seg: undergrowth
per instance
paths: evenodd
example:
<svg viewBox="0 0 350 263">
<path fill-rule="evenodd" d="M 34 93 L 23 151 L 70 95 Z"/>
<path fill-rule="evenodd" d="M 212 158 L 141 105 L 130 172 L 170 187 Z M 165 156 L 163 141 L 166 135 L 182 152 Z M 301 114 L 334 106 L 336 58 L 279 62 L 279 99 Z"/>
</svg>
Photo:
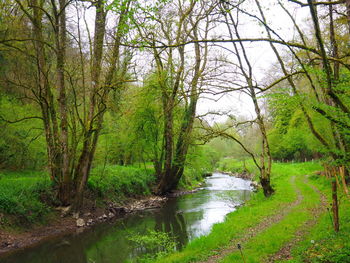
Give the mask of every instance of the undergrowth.
<svg viewBox="0 0 350 263">
<path fill-rule="evenodd" d="M 143 235 L 136 233 L 130 233 L 128 236 L 128 240 L 132 242 L 136 248 L 144 251 L 143 256 L 137 259 L 137 262 L 152 262 L 156 259 L 161 257 L 173 251 L 176 246 L 174 239 L 170 237 L 167 233 L 164 232 L 151 230 L 149 229 L 147 233 Z"/>
<path fill-rule="evenodd" d="M 95 193 L 100 197 L 118 201 L 127 197 L 142 195 L 146 195 L 151 193 L 151 188 L 155 181 L 154 170 L 150 168 L 139 168 L 128 166 L 109 165 L 105 167 L 101 166 L 96 168 L 92 170 L 91 175 L 88 182 L 88 188 Z"/>
<path fill-rule="evenodd" d="M 0 224 L 9 225 L 26 225 L 38 222 L 43 222 L 46 220 L 46 216 L 50 213 L 51 209 L 47 203 L 54 195 L 52 191 L 51 183 L 47 176 L 40 172 L 33 172 L 15 173 L 11 172 L 6 174 L 2 173 L 0 179 L 0 213 L 7 215 L 9 217 L 1 216 L 0 218 L 2 218 Z"/>
</svg>

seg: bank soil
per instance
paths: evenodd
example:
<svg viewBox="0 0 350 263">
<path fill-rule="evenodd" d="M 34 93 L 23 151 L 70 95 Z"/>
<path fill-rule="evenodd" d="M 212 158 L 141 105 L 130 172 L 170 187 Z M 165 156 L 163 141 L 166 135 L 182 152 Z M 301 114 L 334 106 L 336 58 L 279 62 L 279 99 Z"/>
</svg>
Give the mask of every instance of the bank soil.
<svg viewBox="0 0 350 263">
<path fill-rule="evenodd" d="M 99 208 L 93 205 L 86 205 L 81 213 L 78 214 L 69 212 L 69 208 L 58 207 L 54 213 L 53 212 L 52 218 L 47 225 L 34 226 L 26 230 L 12 230 L 0 229 L 0 259 L 6 257 L 11 254 L 29 247 L 33 247 L 48 240 L 74 233 L 80 233 L 94 225 L 103 222 L 109 221 L 111 222 L 128 214 L 143 210 L 149 209 L 160 208 L 165 203 L 168 198 L 166 197 L 154 196 L 148 196 L 143 198 L 133 199 L 129 199 L 126 203 L 122 205 L 110 202 L 103 208 Z"/>
</svg>

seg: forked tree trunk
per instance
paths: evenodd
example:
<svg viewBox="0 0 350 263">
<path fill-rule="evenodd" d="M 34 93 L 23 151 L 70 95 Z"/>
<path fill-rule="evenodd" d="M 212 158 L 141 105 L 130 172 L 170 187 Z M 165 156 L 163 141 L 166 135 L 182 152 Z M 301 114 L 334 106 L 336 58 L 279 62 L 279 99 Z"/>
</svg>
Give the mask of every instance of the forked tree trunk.
<svg viewBox="0 0 350 263">
<path fill-rule="evenodd" d="M 75 210 L 79 211 L 83 204 L 84 193 L 89 176 L 99 137 L 103 122 L 104 114 L 106 111 L 106 103 L 107 97 L 112 86 L 115 86 L 114 79 L 115 73 L 117 70 L 117 64 L 120 58 L 120 44 L 128 12 L 131 2 L 126 0 L 123 3 L 123 8 L 118 21 L 116 34 L 110 63 L 102 89 L 100 86 L 101 68 L 103 48 L 103 41 L 105 33 L 106 13 L 104 10 L 104 1 L 100 0 L 96 4 L 95 38 L 94 43 L 94 57 L 92 77 L 93 81 L 93 92 L 90 96 L 90 107 L 88 117 L 89 126 L 84 136 L 84 141 L 83 148 L 76 170 L 75 179 L 76 177 L 76 187 Z"/>
<path fill-rule="evenodd" d="M 175 189 L 183 175 L 187 154 L 190 144 L 191 136 L 196 113 L 196 109 L 199 95 L 198 90 L 199 80 L 205 68 L 207 52 L 207 46 L 205 46 L 205 53 L 201 54 L 199 43 L 195 43 L 195 64 L 194 71 L 190 87 L 189 104 L 186 108 L 184 113 L 184 117 L 182 121 L 181 126 L 176 145 L 174 156 L 171 156 L 171 163 L 170 170 L 165 169 L 157 188 L 156 192 L 161 195 Z M 197 28 L 191 19 L 193 27 L 194 38 L 198 40 L 198 35 Z M 184 60 L 184 49 L 180 48 L 180 53 L 182 57 L 182 63 Z M 175 87 L 176 91 L 180 80 L 178 77 Z M 170 141 L 174 141 L 172 137 Z M 202 64 L 202 58 L 204 61 Z M 203 58 L 200 56 L 203 55 Z"/>
</svg>

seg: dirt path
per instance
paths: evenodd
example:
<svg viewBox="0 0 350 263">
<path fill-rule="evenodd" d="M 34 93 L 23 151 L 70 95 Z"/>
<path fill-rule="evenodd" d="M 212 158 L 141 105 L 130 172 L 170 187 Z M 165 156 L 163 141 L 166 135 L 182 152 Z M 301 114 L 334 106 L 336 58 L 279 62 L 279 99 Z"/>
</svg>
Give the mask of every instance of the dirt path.
<svg viewBox="0 0 350 263">
<path fill-rule="evenodd" d="M 297 194 L 296 200 L 287 206 L 278 211 L 273 215 L 266 218 L 254 227 L 249 229 L 247 233 L 242 237 L 231 240 L 231 245 L 223 250 L 217 251 L 219 253 L 210 257 L 204 261 L 200 261 L 197 263 L 212 263 L 217 262 L 233 252 L 237 251 L 237 244 L 245 245 L 249 240 L 266 229 L 282 220 L 283 218 L 291 212 L 293 208 L 301 204 L 304 197 L 301 193 L 300 189 L 296 187 L 295 180 L 295 175 L 291 179 L 291 183 L 294 187 Z"/>
<path fill-rule="evenodd" d="M 270 256 L 265 262 L 269 263 L 281 260 L 288 260 L 292 259 L 291 251 L 292 249 L 295 245 L 303 240 L 303 237 L 309 233 L 311 228 L 317 223 L 319 217 L 325 212 L 327 205 L 327 200 L 326 196 L 319 191 L 315 186 L 311 185 L 310 186 L 313 190 L 319 194 L 320 198 L 320 204 L 316 207 L 310 210 L 313 216 L 313 218 L 305 222 L 295 234 L 295 236 L 291 241 L 286 244 L 275 254 Z"/>
</svg>

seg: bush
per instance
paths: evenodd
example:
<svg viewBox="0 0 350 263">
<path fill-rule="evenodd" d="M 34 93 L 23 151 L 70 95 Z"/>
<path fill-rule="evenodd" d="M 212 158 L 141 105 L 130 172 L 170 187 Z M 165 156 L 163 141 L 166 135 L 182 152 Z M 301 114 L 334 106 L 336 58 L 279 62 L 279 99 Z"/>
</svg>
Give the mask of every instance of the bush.
<svg viewBox="0 0 350 263">
<path fill-rule="evenodd" d="M 213 172 L 215 166 L 218 160 L 218 153 L 209 146 L 203 145 L 205 146 L 201 146 L 191 147 L 187 156 L 186 163 L 183 176 L 182 176 L 178 187 L 184 189 L 190 189 L 197 185 L 204 180 L 204 176 L 205 174 Z"/>
</svg>

